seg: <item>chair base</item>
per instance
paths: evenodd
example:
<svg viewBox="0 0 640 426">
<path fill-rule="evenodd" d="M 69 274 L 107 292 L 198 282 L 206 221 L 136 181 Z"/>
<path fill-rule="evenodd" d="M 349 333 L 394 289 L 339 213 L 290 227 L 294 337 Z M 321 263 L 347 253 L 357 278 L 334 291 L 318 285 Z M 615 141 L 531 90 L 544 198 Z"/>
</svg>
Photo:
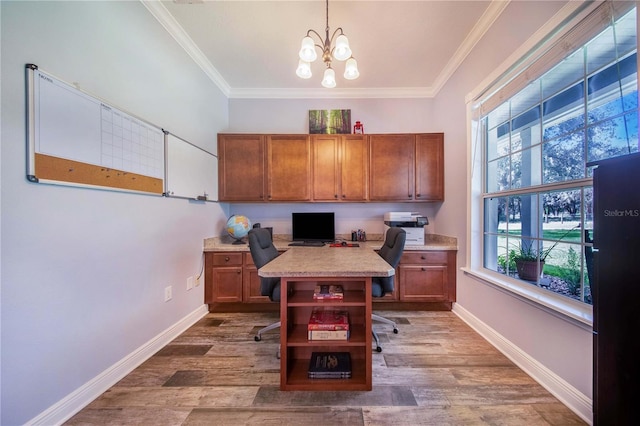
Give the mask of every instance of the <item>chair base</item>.
<svg viewBox="0 0 640 426">
<path fill-rule="evenodd" d="M 269 325 L 259 330 L 254 338 L 255 342 L 261 341 L 261 335 L 266 332 L 281 327 L 281 322 L 279 321 L 277 322 Z"/>
<path fill-rule="evenodd" d="M 393 332 L 394 334 L 398 334 L 398 330 L 397 326 L 395 322 L 388 319 L 375 314 L 372 314 L 372 320 L 375 321 L 381 322 L 392 326 L 393 328 Z M 378 334 L 372 329 L 372 334 L 376 344 L 376 351 L 378 352 L 382 352 L 382 348 L 381 348 Z"/>
<path fill-rule="evenodd" d="M 259 330 L 254 338 L 255 341 L 257 342 L 261 341 L 261 335 L 266 332 L 281 327 L 281 321 L 274 323 L 267 326 Z M 281 356 L 280 347 L 279 345 L 278 350 L 276 355 L 279 360 Z"/>
</svg>

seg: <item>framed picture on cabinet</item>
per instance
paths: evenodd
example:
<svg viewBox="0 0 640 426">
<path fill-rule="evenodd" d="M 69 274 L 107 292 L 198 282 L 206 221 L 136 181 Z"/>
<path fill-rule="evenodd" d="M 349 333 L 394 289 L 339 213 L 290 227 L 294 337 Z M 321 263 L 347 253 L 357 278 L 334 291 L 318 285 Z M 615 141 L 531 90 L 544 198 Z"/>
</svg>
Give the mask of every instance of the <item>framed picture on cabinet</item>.
<svg viewBox="0 0 640 426">
<path fill-rule="evenodd" d="M 309 134 L 351 134 L 351 109 L 334 109 L 332 110 L 309 110 Z"/>
</svg>

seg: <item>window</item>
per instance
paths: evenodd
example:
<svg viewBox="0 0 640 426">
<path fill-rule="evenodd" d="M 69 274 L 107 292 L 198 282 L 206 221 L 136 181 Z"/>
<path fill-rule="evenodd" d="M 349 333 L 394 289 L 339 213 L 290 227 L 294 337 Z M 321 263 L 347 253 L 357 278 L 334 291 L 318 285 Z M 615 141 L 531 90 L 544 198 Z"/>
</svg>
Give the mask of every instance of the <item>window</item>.
<svg viewBox="0 0 640 426">
<path fill-rule="evenodd" d="M 533 287 L 549 295 L 561 304 L 568 299 L 586 306 L 591 304 L 590 283 L 592 275 L 592 241 L 593 235 L 591 162 L 622 155 L 638 152 L 638 99 L 636 11 L 627 9 L 596 29 L 585 19 L 563 37 L 580 37 L 579 48 L 563 55 L 561 60 L 550 61 L 566 43 L 556 42 L 542 55 L 492 95 L 476 101 L 474 107 L 478 111 L 471 124 L 475 134 L 474 143 L 481 148 L 481 173 L 473 173 L 477 196 L 472 199 L 472 213 L 480 216 L 481 240 L 472 245 L 472 256 L 483 260 L 472 269 L 488 272 L 522 288 Z M 591 14 L 611 13 L 613 7 L 606 3 Z M 537 76 L 531 77 L 531 70 L 539 71 Z"/>
</svg>

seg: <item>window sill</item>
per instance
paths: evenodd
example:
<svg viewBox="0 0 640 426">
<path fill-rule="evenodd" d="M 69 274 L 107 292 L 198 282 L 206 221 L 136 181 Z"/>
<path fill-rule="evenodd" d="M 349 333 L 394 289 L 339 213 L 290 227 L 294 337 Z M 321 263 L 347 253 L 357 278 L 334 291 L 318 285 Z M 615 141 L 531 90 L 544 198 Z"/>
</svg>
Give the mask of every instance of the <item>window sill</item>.
<svg viewBox="0 0 640 426">
<path fill-rule="evenodd" d="M 464 267 L 460 269 L 465 273 L 501 290 L 506 291 L 518 298 L 537 307 L 546 311 L 555 316 L 585 328 L 591 330 L 593 325 L 593 312 L 592 307 L 566 297 L 555 294 L 532 285 L 523 284 L 518 281 L 487 270 L 479 271 Z"/>
</svg>

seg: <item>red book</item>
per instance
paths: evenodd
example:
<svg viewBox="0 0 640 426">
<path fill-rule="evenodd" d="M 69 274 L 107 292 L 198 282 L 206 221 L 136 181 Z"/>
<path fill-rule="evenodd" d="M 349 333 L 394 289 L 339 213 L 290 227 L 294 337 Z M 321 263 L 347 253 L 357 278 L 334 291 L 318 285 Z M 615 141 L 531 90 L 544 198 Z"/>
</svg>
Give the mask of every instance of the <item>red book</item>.
<svg viewBox="0 0 640 426">
<path fill-rule="evenodd" d="M 325 310 L 318 309 L 314 309 L 311 314 L 308 325 L 308 330 L 349 330 L 349 323 L 348 312 L 329 309 Z"/>
</svg>

